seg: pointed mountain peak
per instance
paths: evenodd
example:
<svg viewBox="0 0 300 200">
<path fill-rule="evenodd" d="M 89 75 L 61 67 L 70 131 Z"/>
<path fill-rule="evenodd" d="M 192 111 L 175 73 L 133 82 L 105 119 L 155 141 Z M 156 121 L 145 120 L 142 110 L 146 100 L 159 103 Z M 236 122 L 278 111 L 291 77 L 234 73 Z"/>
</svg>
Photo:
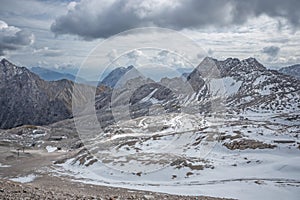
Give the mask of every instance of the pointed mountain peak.
<svg viewBox="0 0 300 200">
<path fill-rule="evenodd" d="M 217 59 L 215 59 L 211 57 L 205 57 L 202 61 L 197 67 L 196 69 L 202 71 L 200 70 L 207 66 L 217 65 L 215 64 L 218 62 Z"/>
<path fill-rule="evenodd" d="M 130 70 L 134 68 L 134 66 L 132 65 L 129 66 L 125 69 Z"/>
<path fill-rule="evenodd" d="M 228 58 L 224 60 L 220 61 L 214 58 L 210 57 L 205 57 L 203 60 L 197 67 L 194 71 L 198 71 L 197 73 L 201 74 L 202 77 L 222 77 L 229 76 L 235 74 L 246 73 L 250 73 L 254 71 L 263 71 L 267 70 L 265 67 L 254 58 L 252 57 L 242 60 L 241 60 L 237 58 Z"/>
<path fill-rule="evenodd" d="M 4 58 L 3 58 L 0 63 L 0 67 L 3 69 L 1 70 L 8 71 L 6 70 L 11 71 L 19 71 L 23 68 L 22 67 L 18 67 L 14 64 L 8 60 Z"/>
<path fill-rule="evenodd" d="M 7 69 L 16 70 L 26 70 L 28 69 L 24 67 L 20 67 L 16 65 L 10 61 L 5 58 L 4 58 L 0 61 L 0 65 L 5 68 Z"/>
<path fill-rule="evenodd" d="M 254 58 L 253 57 L 249 57 L 249 58 L 243 60 L 249 62 L 253 62 L 258 63 L 258 61 Z"/>
<path fill-rule="evenodd" d="M 266 70 L 266 66 L 265 68 L 261 63 L 257 61 L 258 60 L 252 57 L 250 57 L 241 61 L 243 63 L 241 64 L 251 68 L 253 70 L 257 70 L 262 71 Z"/>
<path fill-rule="evenodd" d="M 35 73 L 30 72 L 30 70 L 25 67 L 20 67 L 14 64 L 8 60 L 4 58 L 0 61 L 0 75 L 5 76 L 7 80 L 8 79 L 12 78 L 16 75 L 20 75 L 24 76 L 31 77 L 37 80 L 38 79 L 39 79 L 38 75 L 33 74 Z"/>
<path fill-rule="evenodd" d="M 204 62 L 215 62 L 218 60 L 212 57 L 207 57 L 209 56 L 205 57 L 201 63 Z"/>
<path fill-rule="evenodd" d="M 12 63 L 5 58 L 4 57 L 1 61 L 1 64 L 4 66 L 14 65 Z"/>
<path fill-rule="evenodd" d="M 108 86 L 112 88 L 116 87 L 115 86 L 122 77 L 126 74 L 127 74 L 127 77 L 133 77 L 140 76 L 137 74 L 139 74 L 136 68 L 132 65 L 131 65 L 127 67 L 119 67 L 114 69 L 101 81 L 99 85 L 103 85 Z"/>
</svg>

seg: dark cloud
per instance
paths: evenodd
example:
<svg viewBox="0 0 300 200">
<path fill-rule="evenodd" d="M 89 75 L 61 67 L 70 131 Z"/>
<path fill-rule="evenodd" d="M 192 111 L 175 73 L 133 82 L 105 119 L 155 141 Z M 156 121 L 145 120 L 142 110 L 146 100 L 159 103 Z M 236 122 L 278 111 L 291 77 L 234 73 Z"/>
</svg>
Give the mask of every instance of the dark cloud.
<svg viewBox="0 0 300 200">
<path fill-rule="evenodd" d="M 110 1 L 98 0 L 82 0 L 81 2 L 67 6 L 69 9 L 67 14 L 59 17 L 52 23 L 51 30 L 56 34 L 72 34 L 80 36 L 86 39 L 101 38 L 105 38 L 123 31 L 133 28 L 149 26 L 156 26 L 172 28 L 179 30 L 186 28 L 192 29 L 208 25 L 221 26 L 225 26 L 235 24 L 241 24 L 247 21 L 249 18 L 265 14 L 272 17 L 281 17 L 287 19 L 289 23 L 299 28 L 300 23 L 300 11 L 299 13 L 300 4 L 300 0 L 254 0 L 250 1 L 242 0 L 217 0 L 213 1 L 199 0 L 163 0 L 150 0 L 146 1 L 132 0 L 127 1 L 119 0 Z"/>
<path fill-rule="evenodd" d="M 281 17 L 287 19 L 289 23 L 295 26 L 299 27 L 300 25 L 300 15 L 299 11 L 300 5 L 300 1 L 298 0 L 284 0 L 286 1 L 278 0 L 253 0 L 249 1 L 245 0 L 235 0 L 235 19 L 234 20 L 244 22 L 242 21 L 251 16 L 259 16 L 263 14 L 265 14 L 271 17 Z"/>
<path fill-rule="evenodd" d="M 262 53 L 264 53 L 272 57 L 276 57 L 278 54 L 280 50 L 280 48 L 276 46 L 267 46 L 269 47 L 265 47 L 262 49 Z"/>
<path fill-rule="evenodd" d="M 34 40 L 34 38 L 33 34 L 29 32 L 24 30 L 19 30 L 21 29 L 12 26 L 8 26 L 5 22 L 0 20 L 0 55 L 4 55 L 6 51 L 15 50 L 19 49 L 22 47 L 32 44 Z"/>
</svg>

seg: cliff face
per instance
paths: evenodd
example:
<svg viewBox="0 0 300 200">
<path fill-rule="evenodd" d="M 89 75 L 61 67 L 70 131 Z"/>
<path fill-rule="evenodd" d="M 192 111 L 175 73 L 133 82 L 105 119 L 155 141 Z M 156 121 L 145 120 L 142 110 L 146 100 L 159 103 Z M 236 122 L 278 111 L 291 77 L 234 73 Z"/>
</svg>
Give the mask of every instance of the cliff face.
<svg viewBox="0 0 300 200">
<path fill-rule="evenodd" d="M 47 124 L 62 120 L 71 117 L 71 101 L 73 85 L 73 82 L 67 80 L 63 80 L 55 82 L 48 82 L 41 79 L 35 74 L 31 72 L 25 67 L 19 67 L 4 59 L 0 63 L 0 128 L 9 128 L 25 124 L 34 124 L 38 125 Z"/>
</svg>

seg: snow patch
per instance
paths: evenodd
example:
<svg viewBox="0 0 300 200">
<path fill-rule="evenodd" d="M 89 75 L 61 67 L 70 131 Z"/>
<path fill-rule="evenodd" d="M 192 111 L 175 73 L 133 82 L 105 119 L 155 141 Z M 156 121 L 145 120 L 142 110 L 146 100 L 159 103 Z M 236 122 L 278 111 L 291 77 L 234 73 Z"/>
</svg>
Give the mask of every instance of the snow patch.
<svg viewBox="0 0 300 200">
<path fill-rule="evenodd" d="M 0 168 L 3 168 L 10 167 L 10 165 L 3 165 L 1 162 L 0 164 Z"/>
<path fill-rule="evenodd" d="M 231 77 L 226 77 L 218 79 L 213 79 L 209 81 L 209 86 L 211 91 L 213 95 L 218 96 L 229 96 L 233 95 L 237 93 L 242 83 L 241 81 L 237 81 L 235 80 Z"/>
<path fill-rule="evenodd" d="M 57 147 L 49 146 L 47 146 L 46 149 L 48 153 L 51 153 L 57 150 Z"/>
<path fill-rule="evenodd" d="M 33 181 L 37 176 L 34 174 L 29 174 L 29 175 L 21 177 L 11 178 L 10 180 L 17 182 L 24 183 L 28 183 Z"/>
</svg>

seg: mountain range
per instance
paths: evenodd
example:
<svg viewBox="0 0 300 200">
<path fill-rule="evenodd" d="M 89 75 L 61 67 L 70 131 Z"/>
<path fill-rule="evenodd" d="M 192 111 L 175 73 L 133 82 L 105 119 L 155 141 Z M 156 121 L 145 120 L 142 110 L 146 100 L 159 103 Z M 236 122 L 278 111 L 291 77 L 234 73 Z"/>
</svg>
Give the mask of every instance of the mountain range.
<svg viewBox="0 0 300 200">
<path fill-rule="evenodd" d="M 69 73 L 63 73 L 48 69 L 41 67 L 33 67 L 29 69 L 32 72 L 36 74 L 42 79 L 46 81 L 56 81 L 66 79 L 74 82 L 87 84 L 90 85 L 95 85 L 95 82 L 93 81 L 88 81 L 83 78 L 79 77 Z"/>
<path fill-rule="evenodd" d="M 157 82 L 143 76 L 135 76 L 130 79 L 126 78 L 127 73 L 117 79 L 118 86 L 113 88 L 107 87 L 97 94 L 95 98 L 96 112 L 101 128 L 94 123 L 92 115 L 80 116 L 73 118 L 79 126 L 79 133 L 86 149 L 59 162 L 64 169 L 70 170 L 74 177 L 100 182 L 104 180 L 117 185 L 125 185 L 129 187 L 146 188 L 164 188 L 160 191 L 167 191 L 172 187 L 173 191 L 182 189 L 187 194 L 197 194 L 204 185 L 211 188 L 213 194 L 217 187 L 226 186 L 236 188 L 246 188 L 250 187 L 262 189 L 262 184 L 256 181 L 261 180 L 266 189 L 272 193 L 284 187 L 286 191 L 292 190 L 296 191 L 298 186 L 285 186 L 291 183 L 300 181 L 293 179 L 299 170 L 296 163 L 299 163 L 300 97 L 300 81 L 296 78 L 265 67 L 254 58 L 249 58 L 242 60 L 231 58 L 221 61 L 213 58 L 207 57 L 190 73 L 186 77 L 164 78 Z M 285 181 L 284 185 L 276 185 L 278 180 Z M 186 188 L 191 188 L 187 193 Z"/>
<path fill-rule="evenodd" d="M 176 78 L 164 78 L 159 83 L 152 80 L 141 76 L 136 77 L 130 80 L 123 87 L 107 90 L 106 93 L 100 93 L 96 98 L 96 106 L 100 121 L 107 123 L 109 119 L 113 119 L 111 107 L 116 107 L 121 111 L 123 106 L 129 106 L 130 110 L 130 114 L 132 118 L 148 115 L 151 107 L 153 113 L 159 114 L 161 112 L 155 110 L 155 105 L 159 104 L 164 110 L 164 112 L 200 112 L 198 113 L 221 112 L 228 112 L 233 113 L 254 112 L 258 113 L 263 112 L 275 113 L 292 112 L 298 111 L 300 107 L 300 82 L 296 78 L 286 75 L 274 70 L 270 70 L 266 68 L 255 59 L 251 58 L 241 60 L 234 58 L 229 58 L 223 61 L 219 61 L 212 58 L 205 58 L 196 69 L 186 76 L 186 80 L 180 77 Z M 113 83 L 118 79 L 114 72 Z M 114 112 L 114 116 L 118 115 Z"/>
<path fill-rule="evenodd" d="M 41 78 L 44 80 L 49 81 L 55 81 L 63 79 L 65 79 L 73 81 L 77 80 L 75 79 L 77 78 L 73 75 L 68 73 L 62 73 L 48 69 L 40 67 L 32 67 L 31 69 L 30 67 L 30 71 L 36 74 Z"/>
<path fill-rule="evenodd" d="M 117 107 L 121 110 L 128 105 L 130 109 L 130 116 L 134 118 L 151 114 L 159 115 L 162 107 L 164 112 L 192 112 L 207 113 L 212 111 L 217 112 L 226 108 L 226 112 L 241 113 L 246 111 L 261 112 L 287 112 L 299 110 L 299 101 L 300 82 L 295 78 L 273 70 L 268 70 L 254 58 L 242 60 L 231 58 L 221 61 L 207 57 L 185 78 L 181 77 L 173 78 L 164 78 L 157 82 L 143 76 L 132 66 L 115 69 L 104 78 L 100 84 L 105 86 L 97 93 L 95 106 L 97 110 L 99 121 L 103 123 L 104 127 L 114 122 L 112 107 Z M 71 107 L 74 82 L 69 80 L 45 81 L 24 67 L 17 67 L 4 58 L 0 64 L 0 70 L 1 80 L 0 85 L 1 95 L 0 99 L 1 105 L 0 128 L 9 128 L 25 124 L 47 124 L 72 117 Z M 42 74 L 49 71 L 35 67 L 32 71 Z M 59 77 L 57 73 L 49 73 L 48 79 L 52 76 Z M 84 89 L 93 87 L 81 85 Z M 84 94 L 80 98 L 85 99 Z M 210 73 L 212 68 L 214 73 Z"/>
</svg>

